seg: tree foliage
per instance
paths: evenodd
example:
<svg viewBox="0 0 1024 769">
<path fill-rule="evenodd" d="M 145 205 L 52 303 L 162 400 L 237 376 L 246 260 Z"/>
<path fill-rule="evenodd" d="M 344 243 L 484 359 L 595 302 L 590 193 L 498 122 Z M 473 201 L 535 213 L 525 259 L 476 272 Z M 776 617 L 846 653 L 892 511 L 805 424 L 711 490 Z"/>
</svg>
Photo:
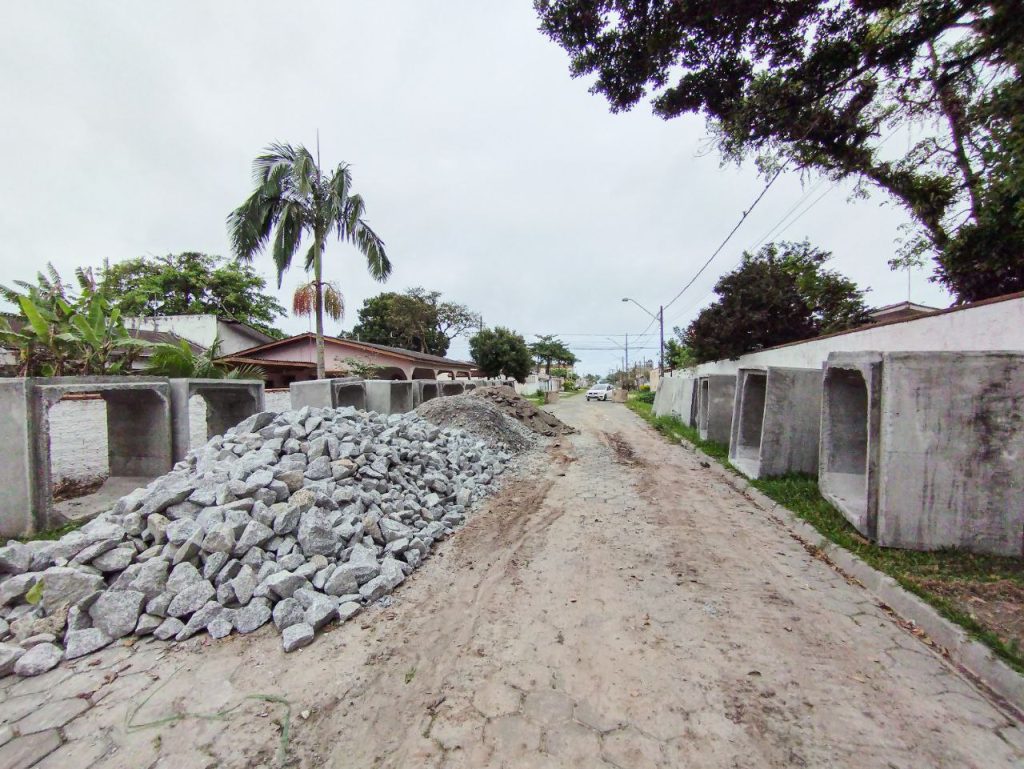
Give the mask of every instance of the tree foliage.
<svg viewBox="0 0 1024 769">
<path fill-rule="evenodd" d="M 702 311 L 683 333 L 680 342 L 690 351 L 696 363 L 737 357 L 748 352 L 858 326 L 870 320 L 863 298 L 863 292 L 853 282 L 836 272 L 822 268 L 832 255 L 804 243 L 767 244 L 755 254 L 745 253 L 741 267 L 719 279 L 715 286 L 717 301 Z"/>
<path fill-rule="evenodd" d="M 387 292 L 366 299 L 358 314 L 358 322 L 352 330 L 352 336 L 362 341 L 387 345 L 440 356 L 446 355 L 452 340 L 478 324 L 478 316 L 462 304 L 442 301 L 440 292 L 414 287 L 403 293 Z"/>
<path fill-rule="evenodd" d="M 76 269 L 77 291 L 63 281 L 53 266 L 48 264 L 48 274 L 38 273 L 36 285 L 22 281 L 15 281 L 16 288 L 0 286 L 0 295 L 20 309 L 20 320 L 14 324 L 0 318 L 0 341 L 16 350 L 19 376 L 103 375 L 129 373 L 134 360 L 146 345 L 131 337 L 125 327 L 120 310 L 112 305 L 103 289 L 99 286 L 90 270 Z"/>
<path fill-rule="evenodd" d="M 473 360 L 487 377 L 509 376 L 523 383 L 532 370 L 532 360 L 531 355 L 523 336 L 503 327 L 496 327 L 492 329 L 483 329 L 472 337 L 469 342 L 470 352 Z"/>
<path fill-rule="evenodd" d="M 349 164 L 341 163 L 330 173 L 323 173 L 309 149 L 283 144 L 272 144 L 253 163 L 254 191 L 227 219 L 236 259 L 248 263 L 260 252 L 269 248 L 277 270 L 278 286 L 305 238 L 313 240 L 304 257 L 304 269 L 313 273 L 318 378 L 325 377 L 325 358 L 323 332 L 322 259 L 327 240 L 333 233 L 338 240 L 352 244 L 365 258 L 368 271 L 374 279 L 383 282 L 389 277 L 392 268 L 382 240 L 370 227 L 365 217 L 365 203 L 362 197 L 352 191 L 352 176 Z"/>
<path fill-rule="evenodd" d="M 546 374 L 551 374 L 552 362 L 564 367 L 573 365 L 579 360 L 562 341 L 553 335 L 537 335 L 538 341 L 529 345 L 530 352 L 539 364 L 544 364 Z"/>
<path fill-rule="evenodd" d="M 158 257 L 141 257 L 114 264 L 105 264 L 100 274 L 102 288 L 124 316 L 143 316 L 212 314 L 242 322 L 274 337 L 283 336 L 273 325 L 286 311 L 275 298 L 265 293 L 266 281 L 250 267 L 219 257 L 196 252 L 186 252 Z"/>
<path fill-rule="evenodd" d="M 219 361 L 221 346 L 220 338 L 216 338 L 211 346 L 203 352 L 196 353 L 191 344 L 182 338 L 177 344 L 161 343 L 154 344 L 144 370 L 148 375 L 182 378 L 228 379 L 253 379 L 262 380 L 266 374 L 262 368 L 254 365 L 232 366 Z"/>
<path fill-rule="evenodd" d="M 724 3 L 719 0 L 621 2 L 617 0 L 534 0 L 545 32 L 569 52 L 574 76 L 596 75 L 592 90 L 607 97 L 613 111 L 629 109 L 649 94 L 656 114 L 666 119 L 689 113 L 703 114 L 723 156 L 730 161 L 755 156 L 763 173 L 770 176 L 783 164 L 882 189 L 909 211 L 917 227 L 902 249 L 902 264 L 932 253 L 939 259 L 936 277 L 963 301 L 1024 289 L 1024 15 L 1017 0 L 778 0 Z M 901 130 L 908 138 L 883 147 L 886 141 Z"/>
</svg>

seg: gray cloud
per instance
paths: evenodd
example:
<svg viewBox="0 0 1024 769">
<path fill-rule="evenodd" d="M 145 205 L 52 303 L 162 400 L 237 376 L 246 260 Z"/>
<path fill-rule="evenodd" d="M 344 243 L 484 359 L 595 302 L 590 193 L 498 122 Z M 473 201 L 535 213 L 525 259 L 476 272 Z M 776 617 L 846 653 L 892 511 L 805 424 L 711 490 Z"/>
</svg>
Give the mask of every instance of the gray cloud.
<svg viewBox="0 0 1024 769">
<path fill-rule="evenodd" d="M 319 128 L 323 161 L 353 163 L 356 187 L 367 199 L 371 222 L 384 237 L 396 269 L 387 289 L 424 285 L 481 311 L 488 325 L 506 324 L 527 334 L 556 332 L 580 348 L 615 345 L 573 333 L 636 334 L 649 324 L 641 311 L 618 300 L 628 294 L 652 309 L 673 296 L 718 244 L 763 185 L 751 168 L 720 167 L 698 118 L 662 122 L 644 108 L 619 116 L 568 75 L 566 54 L 540 34 L 529 2 L 449 1 L 442 5 L 410 1 L 386 3 L 187 3 L 55 2 L 8 5 L 0 35 L 0 137 L 6 149 L 5 183 L 0 191 L 0 274 L 3 280 L 28 279 L 49 260 L 67 274 L 76 266 L 188 250 L 229 254 L 224 218 L 250 191 L 250 160 L 270 141 L 313 144 Z M 846 187 L 834 189 L 781 236 L 812 241 L 836 252 L 834 266 L 872 289 L 870 300 L 881 305 L 906 298 L 907 278 L 886 268 L 905 216 L 879 196 L 850 203 Z M 774 226 L 806 189 L 794 174 L 781 179 L 706 274 L 665 314 L 670 325 L 686 322 L 706 300 L 717 276 L 735 265 L 741 252 Z M 351 248 L 336 243 L 328 249 L 327 276 L 339 282 L 348 300 L 350 328 L 363 298 L 379 291 Z M 923 274 L 913 275 L 914 300 L 945 305 L 949 298 Z M 581 350 L 585 370 L 603 373 L 622 356 L 614 350 Z M 297 268 L 283 278 L 282 299 L 303 277 Z M 288 331 L 305 330 L 307 321 L 289 318 L 281 324 Z M 272 280 L 270 260 L 263 256 L 256 266 Z M 466 357 L 467 345 L 460 339 L 451 354 Z"/>
</svg>

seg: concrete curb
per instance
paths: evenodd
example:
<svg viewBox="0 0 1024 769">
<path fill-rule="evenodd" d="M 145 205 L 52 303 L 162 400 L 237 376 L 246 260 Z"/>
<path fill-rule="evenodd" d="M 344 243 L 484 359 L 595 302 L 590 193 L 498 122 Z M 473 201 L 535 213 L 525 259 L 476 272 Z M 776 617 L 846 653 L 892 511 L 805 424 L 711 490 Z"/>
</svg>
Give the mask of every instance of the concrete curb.
<svg viewBox="0 0 1024 769">
<path fill-rule="evenodd" d="M 1021 715 L 1024 711 L 1024 677 L 1001 660 L 984 644 L 971 638 L 963 628 L 942 616 L 930 605 L 900 585 L 896 580 L 871 566 L 849 551 L 828 539 L 794 513 L 751 486 L 748 480 L 732 473 L 688 441 L 681 439 L 682 447 L 705 460 L 725 482 L 763 510 L 776 516 L 801 539 L 820 549 L 830 562 L 842 572 L 858 581 L 883 604 L 904 620 L 921 629 L 935 645 L 936 649 L 956 667 L 981 684 Z"/>
</svg>

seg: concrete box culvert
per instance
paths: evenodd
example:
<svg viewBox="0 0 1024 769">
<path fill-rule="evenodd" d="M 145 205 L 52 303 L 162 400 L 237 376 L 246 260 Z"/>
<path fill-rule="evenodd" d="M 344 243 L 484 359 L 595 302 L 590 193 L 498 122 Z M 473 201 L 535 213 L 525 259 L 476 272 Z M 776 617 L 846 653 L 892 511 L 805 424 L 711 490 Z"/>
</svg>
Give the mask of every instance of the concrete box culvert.
<svg viewBox="0 0 1024 769">
<path fill-rule="evenodd" d="M 191 446 L 189 401 L 194 395 L 202 396 L 206 409 L 205 439 L 221 434 L 253 414 L 263 411 L 265 402 L 264 383 L 258 380 L 234 380 L 212 379 L 176 378 L 170 380 L 171 413 L 173 458 L 176 462 L 184 458 Z"/>
<path fill-rule="evenodd" d="M 707 375 L 697 379 L 697 425 L 701 439 L 724 444 L 728 444 L 731 434 L 736 376 L 732 375 Z"/>
<path fill-rule="evenodd" d="M 443 396 L 450 396 L 463 394 L 465 390 L 464 384 L 457 382 L 439 382 L 442 397 Z"/>
<path fill-rule="evenodd" d="M 343 377 L 291 383 L 289 389 L 292 410 L 297 410 L 307 406 L 317 408 L 337 408 L 350 405 L 360 409 L 365 409 L 365 390 L 362 380 L 356 377 Z"/>
<path fill-rule="evenodd" d="M 388 415 L 408 412 L 414 409 L 414 382 L 408 381 L 396 381 L 366 380 L 365 384 L 366 400 L 366 410 Z"/>
<path fill-rule="evenodd" d="M 752 478 L 765 478 L 795 472 L 814 474 L 818 471 L 819 438 L 821 411 L 822 371 L 815 369 L 799 369 L 780 367 L 739 368 L 736 380 L 730 442 L 730 462 L 745 475 Z"/>
<path fill-rule="evenodd" d="M 440 382 L 432 380 L 418 380 L 413 382 L 415 386 L 414 393 L 415 405 L 417 406 L 424 402 L 440 397 Z"/>
<path fill-rule="evenodd" d="M 169 471 L 173 465 L 172 452 L 170 391 L 167 379 L 151 377 L 60 377 L 56 378 L 21 378 L 0 380 L 0 439 L 5 447 L 4 458 L 0 466 L 0 536 L 9 537 L 23 536 L 64 524 L 63 519 L 55 512 L 52 494 L 53 482 L 49 410 L 69 394 L 98 394 L 105 403 L 109 478 L 151 479 Z"/>
<path fill-rule="evenodd" d="M 860 532 L 883 546 L 925 550 L 953 547 L 976 552 L 1018 556 L 1024 553 L 1024 461 L 1024 354 L 995 352 L 890 353 L 832 354 L 826 364 L 823 391 L 819 481 L 822 492 Z"/>
</svg>

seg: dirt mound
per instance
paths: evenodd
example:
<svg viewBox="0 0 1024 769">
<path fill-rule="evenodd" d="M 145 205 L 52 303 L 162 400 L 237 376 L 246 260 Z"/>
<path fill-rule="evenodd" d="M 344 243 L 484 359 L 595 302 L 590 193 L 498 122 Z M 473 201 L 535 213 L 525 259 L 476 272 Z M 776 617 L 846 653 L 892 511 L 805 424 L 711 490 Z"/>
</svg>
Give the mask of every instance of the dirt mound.
<svg viewBox="0 0 1024 769">
<path fill-rule="evenodd" d="M 550 413 L 538 408 L 508 387 L 493 387 L 479 388 L 471 392 L 469 397 L 485 399 L 498 407 L 506 414 L 535 433 L 550 437 L 575 433 L 575 429 L 567 425 Z"/>
<path fill-rule="evenodd" d="M 433 399 L 420 405 L 416 410 L 418 415 L 439 427 L 461 429 L 483 440 L 491 445 L 499 445 L 510 451 L 518 453 L 526 450 L 535 444 L 537 437 L 531 430 L 510 417 L 495 403 L 467 394 Z"/>
</svg>

